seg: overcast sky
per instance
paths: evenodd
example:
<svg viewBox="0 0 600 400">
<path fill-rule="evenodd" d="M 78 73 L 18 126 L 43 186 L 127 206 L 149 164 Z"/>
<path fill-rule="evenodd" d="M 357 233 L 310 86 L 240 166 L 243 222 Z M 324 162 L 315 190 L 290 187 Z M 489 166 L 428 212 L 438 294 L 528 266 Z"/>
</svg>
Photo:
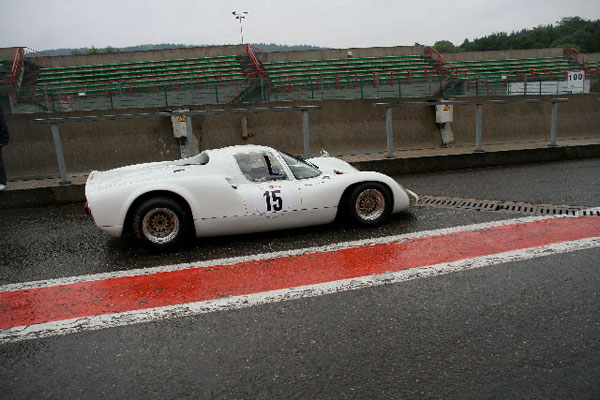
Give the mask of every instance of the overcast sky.
<svg viewBox="0 0 600 400">
<path fill-rule="evenodd" d="M 555 23 L 563 17 L 576 16 L 592 20 L 600 19 L 600 0 L 449 0 L 445 1 L 333 0 L 213 0 L 0 0 L 0 47 L 24 46 L 37 50 L 88 47 L 121 47 L 143 44 L 174 43 L 189 44 L 240 44 L 240 27 L 231 12 L 235 10 L 249 12 L 243 23 L 244 42 L 256 43 L 305 44 L 337 48 L 412 45 L 416 42 L 425 45 L 432 45 L 439 40 L 449 40 L 459 46 L 465 38 L 473 39 L 495 32 L 506 32 Z"/>
</svg>

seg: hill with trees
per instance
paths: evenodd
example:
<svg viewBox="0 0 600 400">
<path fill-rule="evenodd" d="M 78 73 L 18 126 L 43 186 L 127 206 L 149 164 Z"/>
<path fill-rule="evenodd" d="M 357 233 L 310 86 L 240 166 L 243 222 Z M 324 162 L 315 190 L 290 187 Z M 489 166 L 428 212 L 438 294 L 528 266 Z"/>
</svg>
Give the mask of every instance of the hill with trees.
<svg viewBox="0 0 600 400">
<path fill-rule="evenodd" d="M 472 40 L 467 39 L 458 47 L 449 41 L 443 40 L 437 42 L 433 45 L 438 51 L 450 53 L 454 52 L 475 51 L 508 50 L 544 48 L 574 48 L 584 53 L 591 53 L 600 52 L 600 20 L 591 21 L 578 17 L 564 17 L 554 25 L 543 25 L 530 29 L 526 29 L 508 34 L 504 32 L 495 33 Z"/>
<path fill-rule="evenodd" d="M 587 20 L 580 17 L 565 17 L 555 24 L 543 25 L 530 29 L 524 29 L 520 31 L 514 31 L 509 34 L 505 32 L 493 33 L 489 35 L 471 40 L 465 39 L 463 43 L 458 46 L 447 40 L 437 41 L 433 46 L 442 53 L 474 51 L 511 50 L 545 48 L 565 48 L 572 47 L 584 53 L 591 53 L 600 52 L 600 20 Z M 209 45 L 190 45 L 162 43 L 164 44 L 149 44 L 117 48 L 112 47 L 98 48 L 92 46 L 88 48 L 47 50 L 42 52 L 47 55 L 78 55 L 167 49 L 193 47 L 203 47 Z M 328 48 L 309 45 L 286 45 L 271 43 L 255 43 L 254 45 L 266 52 L 323 49 Z"/>
<path fill-rule="evenodd" d="M 71 49 L 67 48 L 50 50 L 46 50 L 41 53 L 50 56 L 73 55 L 106 54 L 108 53 L 127 52 L 153 50 L 157 50 L 181 48 L 203 47 L 207 47 L 210 45 L 191 45 L 167 43 L 161 44 L 147 44 L 117 48 L 109 46 L 105 48 L 97 48 L 93 46 L 86 48 Z M 323 47 L 308 45 L 286 45 L 271 43 L 258 43 L 253 45 L 266 52 L 303 50 L 326 49 Z"/>
</svg>

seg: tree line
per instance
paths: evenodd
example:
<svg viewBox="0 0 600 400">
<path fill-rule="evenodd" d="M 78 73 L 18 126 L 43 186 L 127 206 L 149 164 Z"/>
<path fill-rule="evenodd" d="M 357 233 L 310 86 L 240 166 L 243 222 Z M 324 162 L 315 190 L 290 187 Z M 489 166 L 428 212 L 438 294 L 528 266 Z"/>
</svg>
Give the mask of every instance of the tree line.
<svg viewBox="0 0 600 400">
<path fill-rule="evenodd" d="M 584 53 L 591 53 L 600 52 L 600 20 L 587 20 L 580 17 L 566 17 L 554 24 L 543 25 L 530 29 L 524 29 L 510 33 L 503 32 L 493 33 L 489 35 L 471 40 L 467 38 L 458 46 L 447 40 L 438 41 L 433 45 L 439 52 L 446 53 L 474 51 L 511 50 L 545 48 L 574 48 Z M 93 46 L 89 48 L 47 50 L 43 52 L 48 55 L 80 55 L 166 49 L 193 47 L 204 47 L 209 45 L 191 45 L 164 43 L 162 44 L 148 44 L 118 48 L 109 46 L 105 48 L 97 48 Z M 256 43 L 254 45 L 266 52 L 323 49 L 328 48 L 309 45 L 286 45 L 271 43 Z"/>
<path fill-rule="evenodd" d="M 160 44 L 146 44 L 117 48 L 110 46 L 103 48 L 97 48 L 94 46 L 83 48 L 71 49 L 67 48 L 48 50 L 43 51 L 44 55 L 51 56 L 77 55 L 109 54 L 114 53 L 153 50 L 158 50 L 182 48 L 203 47 L 208 47 L 211 45 L 191 45 L 168 43 Z M 257 47 L 265 52 L 304 50 L 325 49 L 325 47 L 314 46 L 310 45 L 285 45 L 273 43 L 256 43 L 252 45 Z"/>
<path fill-rule="evenodd" d="M 457 46 L 447 40 L 438 41 L 433 45 L 438 51 L 450 53 L 454 52 L 477 51 L 508 50 L 544 48 L 574 48 L 584 53 L 591 53 L 600 52 L 600 20 L 587 20 L 580 17 L 564 17 L 554 25 L 543 25 L 533 28 L 510 33 L 502 32 L 495 33 L 473 40 L 465 39 L 461 45 Z"/>
</svg>

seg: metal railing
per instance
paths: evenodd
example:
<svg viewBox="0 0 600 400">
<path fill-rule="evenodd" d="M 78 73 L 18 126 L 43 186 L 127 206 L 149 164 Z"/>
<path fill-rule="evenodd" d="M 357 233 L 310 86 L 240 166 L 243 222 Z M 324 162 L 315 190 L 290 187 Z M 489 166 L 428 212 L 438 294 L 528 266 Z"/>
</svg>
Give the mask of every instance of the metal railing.
<svg viewBox="0 0 600 400">
<path fill-rule="evenodd" d="M 398 71 L 374 72 L 366 74 L 342 74 L 316 75 L 308 78 L 301 82 L 295 82 L 283 80 L 276 81 L 272 79 L 268 82 L 268 100 L 303 100 L 344 99 L 424 97 L 429 97 L 440 87 L 441 77 L 431 70 L 423 70 L 421 71 Z"/>
<path fill-rule="evenodd" d="M 440 64 L 441 65 L 445 65 L 449 66 L 449 69 L 452 69 L 452 64 L 450 60 L 436 49 L 435 48 L 431 46 L 427 46 L 425 50 L 426 57 L 427 56 L 437 60 Z"/>
<path fill-rule="evenodd" d="M 192 116 L 201 115 L 236 114 L 240 114 L 268 112 L 281 112 L 298 111 L 302 113 L 302 121 L 304 154 L 306 158 L 310 158 L 310 136 L 308 111 L 315 110 L 321 110 L 324 106 L 306 105 L 306 106 L 255 108 L 221 109 L 180 111 L 147 113 L 124 114 L 57 118 L 47 118 L 35 119 L 30 122 L 33 124 L 49 124 L 51 128 L 57 161 L 59 169 L 61 184 L 69 184 L 70 182 L 65 161 L 62 143 L 58 126 L 58 124 L 96 121 L 159 118 L 178 116 L 182 115 L 186 116 L 186 122 L 187 132 L 190 132 L 188 145 L 189 151 L 188 157 L 194 155 Z"/>
<path fill-rule="evenodd" d="M 11 68 L 10 74 L 7 80 L 7 90 L 9 98 L 11 105 L 17 102 L 17 99 L 24 74 L 24 48 L 17 48 L 15 54 Z"/>
<path fill-rule="evenodd" d="M 252 64 L 256 70 L 259 76 L 267 76 L 268 74 L 263 68 L 260 63 L 255 54 L 255 51 L 259 52 L 262 56 L 262 51 L 258 48 L 247 43 L 246 48 L 247 56 L 249 57 Z"/>
<path fill-rule="evenodd" d="M 472 105 L 476 105 L 475 136 L 475 152 L 483 152 L 483 147 L 482 143 L 483 137 L 483 130 L 482 126 L 483 114 L 483 104 L 498 105 L 513 104 L 552 103 L 551 123 L 549 146 L 557 146 L 556 141 L 556 134 L 558 107 L 558 103 L 563 102 L 567 102 L 568 98 L 552 98 L 550 99 L 528 99 L 506 100 L 487 100 L 465 101 L 446 101 L 424 102 L 386 103 L 375 103 L 371 106 L 385 108 L 386 112 L 386 130 L 387 158 L 394 158 L 393 130 L 392 117 L 392 109 L 396 107 L 417 107 L 443 105 L 451 105 L 455 106 Z"/>
<path fill-rule="evenodd" d="M 569 49 L 565 49 L 565 54 L 568 58 L 569 57 L 579 64 L 583 66 L 585 66 L 588 64 L 592 64 L 597 65 L 597 63 L 593 61 L 590 57 L 574 48 L 567 48 Z"/>
</svg>

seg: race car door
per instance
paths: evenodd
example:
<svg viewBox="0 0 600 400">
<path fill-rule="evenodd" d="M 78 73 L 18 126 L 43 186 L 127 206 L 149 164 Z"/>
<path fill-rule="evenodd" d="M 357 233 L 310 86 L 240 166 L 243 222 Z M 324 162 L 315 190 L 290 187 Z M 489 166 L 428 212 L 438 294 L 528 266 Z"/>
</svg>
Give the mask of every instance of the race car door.
<svg viewBox="0 0 600 400">
<path fill-rule="evenodd" d="M 247 214 L 239 228 L 244 231 L 262 231 L 302 226 L 302 218 L 299 212 L 301 205 L 301 197 L 297 182 L 290 177 L 281 164 L 277 156 L 270 151 L 259 149 L 253 149 L 247 152 L 241 152 L 233 155 L 241 174 L 239 180 L 238 190 L 246 201 Z"/>
</svg>

